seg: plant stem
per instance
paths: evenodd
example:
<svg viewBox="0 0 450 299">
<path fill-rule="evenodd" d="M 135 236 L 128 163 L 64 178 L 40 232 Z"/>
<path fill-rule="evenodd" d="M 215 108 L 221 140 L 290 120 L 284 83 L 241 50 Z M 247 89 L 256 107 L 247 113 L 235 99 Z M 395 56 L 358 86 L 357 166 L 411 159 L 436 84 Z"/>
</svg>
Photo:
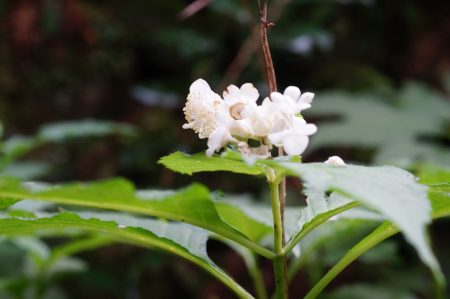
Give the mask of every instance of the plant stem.
<svg viewBox="0 0 450 299">
<path fill-rule="evenodd" d="M 272 204 L 272 208 L 274 224 L 274 251 L 276 256 L 273 261 L 274 265 L 274 270 L 277 299 L 288 298 L 287 275 L 287 264 L 285 255 L 283 253 L 283 247 L 285 243 L 284 224 L 285 188 L 285 179 L 284 177 L 280 183 L 270 182 Z M 274 25 L 274 24 L 267 21 L 267 0 L 258 0 L 258 5 L 260 21 L 260 36 L 266 67 L 268 83 L 270 92 L 275 92 L 277 89 L 276 76 L 267 36 L 267 30 Z M 280 156 L 284 155 L 283 149 L 280 146 L 279 151 Z"/>
<path fill-rule="evenodd" d="M 285 257 L 282 252 L 283 250 L 283 228 L 281 218 L 280 202 L 279 193 L 279 183 L 275 182 L 270 182 L 271 198 L 272 210 L 274 226 L 274 252 L 276 256 L 273 260 L 274 267 L 274 271 L 276 290 L 276 299 L 284 299 L 288 298 L 288 291 L 286 273 L 286 262 Z"/>
</svg>

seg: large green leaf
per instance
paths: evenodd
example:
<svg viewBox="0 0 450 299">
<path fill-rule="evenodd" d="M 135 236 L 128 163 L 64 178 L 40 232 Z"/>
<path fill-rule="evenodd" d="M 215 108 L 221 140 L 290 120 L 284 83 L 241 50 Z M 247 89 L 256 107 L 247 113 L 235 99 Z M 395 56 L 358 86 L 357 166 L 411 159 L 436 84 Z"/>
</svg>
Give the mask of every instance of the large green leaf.
<svg viewBox="0 0 450 299">
<path fill-rule="evenodd" d="M 222 220 L 218 214 L 207 188 L 197 184 L 173 193 L 150 199 L 138 198 L 132 184 L 124 179 L 113 179 L 87 184 L 71 184 L 56 186 L 42 190 L 32 190 L 33 184 L 27 184 L 28 188 L 24 187 L 16 179 L 0 178 L 0 204 L 5 199 L 23 199 L 27 198 L 65 204 L 113 210 L 124 211 L 185 222 L 204 228 L 247 247 L 264 256 L 269 258 L 273 257 L 273 253 L 254 242 Z"/>
<path fill-rule="evenodd" d="M 417 183 L 415 177 L 406 171 L 393 167 L 368 167 L 349 165 L 342 167 L 319 163 L 300 164 L 296 163 L 267 161 L 266 163 L 285 171 L 289 174 L 301 177 L 304 182 L 307 193 L 325 194 L 330 191 L 334 191 L 361 203 L 365 206 L 376 211 L 391 221 L 401 230 L 405 237 L 416 249 L 421 259 L 432 269 L 435 274 L 440 273 L 439 266 L 430 248 L 426 232 L 426 226 L 430 221 L 431 206 L 428 200 L 426 187 Z M 298 236 L 303 234 L 301 229 L 293 240 L 296 242 L 300 240 Z"/>
<path fill-rule="evenodd" d="M 149 248 L 156 248 L 177 255 L 190 261 L 204 269 L 228 286 L 241 298 L 254 298 L 241 287 L 230 277 L 212 262 L 206 254 L 206 243 L 208 236 L 208 232 L 190 225 L 181 223 L 172 223 L 134 217 L 117 213 L 82 212 L 78 215 L 70 212 L 64 212 L 57 215 L 34 219 L 28 219 L 6 218 L 0 219 L 0 234 L 11 236 L 36 233 L 47 234 L 64 234 L 68 228 L 110 235 L 115 237 L 117 241 L 133 244 Z"/>
<path fill-rule="evenodd" d="M 257 166 L 248 164 L 238 157 L 231 155 L 207 157 L 204 153 L 200 153 L 191 155 L 180 152 L 176 152 L 160 159 L 159 163 L 172 170 L 181 173 L 190 175 L 194 173 L 201 172 L 224 171 L 252 175 L 262 175 L 263 173 Z"/>
<path fill-rule="evenodd" d="M 422 136 L 436 136 L 442 133 L 441 127 L 450 119 L 450 103 L 440 95 L 417 84 L 409 84 L 389 102 L 380 95 L 340 93 L 336 92 L 324 93 L 315 101 L 311 109 L 306 112 L 306 116 L 338 116 L 319 125 L 319 133 L 312 138 L 311 149 L 327 146 L 357 146 L 376 149 L 375 158 L 376 163 L 402 164 L 418 160 L 450 165 L 450 153 L 448 149 L 428 141 L 423 140 Z"/>
<path fill-rule="evenodd" d="M 329 283 L 350 264 L 360 256 L 386 239 L 394 235 L 400 231 L 397 227 L 390 222 L 388 220 L 382 224 L 374 231 L 363 239 L 355 246 L 334 266 L 329 271 L 309 292 L 305 299 L 315 299 Z M 446 192 L 435 192 L 431 191 L 429 195 L 431 201 L 432 211 L 432 218 L 435 219 L 443 217 L 450 217 L 450 194 Z M 440 272 L 437 272 L 437 269 L 433 268 L 432 269 L 441 287 L 445 284 L 444 278 Z"/>
</svg>

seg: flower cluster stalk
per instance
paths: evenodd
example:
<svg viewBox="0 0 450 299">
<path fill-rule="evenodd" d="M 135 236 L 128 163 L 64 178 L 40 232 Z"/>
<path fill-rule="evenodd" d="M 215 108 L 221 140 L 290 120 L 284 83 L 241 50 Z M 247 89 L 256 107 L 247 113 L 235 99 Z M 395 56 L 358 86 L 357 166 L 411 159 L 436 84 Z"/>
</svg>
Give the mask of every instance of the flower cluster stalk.
<svg viewBox="0 0 450 299">
<path fill-rule="evenodd" d="M 271 198 L 272 210 L 274 226 L 274 248 L 275 258 L 273 259 L 274 271 L 276 290 L 276 299 L 283 299 L 288 298 L 288 292 L 286 274 L 286 264 L 285 255 L 283 255 L 283 230 L 284 230 L 282 222 L 281 215 L 279 192 L 279 182 L 270 182 Z"/>
<path fill-rule="evenodd" d="M 274 246 L 276 255 L 281 254 L 285 241 L 284 218 L 284 213 L 286 190 L 286 180 L 284 177 L 280 183 L 275 186 L 271 186 L 272 209 L 274 221 Z M 267 22 L 267 0 L 263 0 L 263 4 L 260 0 L 258 0 L 258 4 L 260 19 L 260 37 L 266 66 L 268 83 L 269 87 L 271 93 L 277 91 L 277 86 L 275 72 L 266 30 L 275 24 Z M 275 277 L 277 298 L 288 298 L 287 275 L 287 262 L 284 255 L 279 255 L 274 261 L 274 271 Z M 284 155 L 283 147 L 279 147 L 278 152 L 279 156 Z"/>
</svg>

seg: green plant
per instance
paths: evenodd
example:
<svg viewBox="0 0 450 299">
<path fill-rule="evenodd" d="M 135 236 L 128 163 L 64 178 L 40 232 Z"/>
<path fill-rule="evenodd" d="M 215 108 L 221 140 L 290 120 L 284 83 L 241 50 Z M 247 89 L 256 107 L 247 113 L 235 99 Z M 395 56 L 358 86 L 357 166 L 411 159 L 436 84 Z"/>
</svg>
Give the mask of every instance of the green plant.
<svg viewBox="0 0 450 299">
<path fill-rule="evenodd" d="M 305 150 L 309 136 L 315 132 L 315 126 L 305 122 L 299 112 L 310 107 L 313 95 L 306 93 L 302 95 L 294 86 L 286 89 L 284 94 L 276 93 L 276 82 L 266 34 L 269 27 L 266 4 L 260 6 L 262 44 L 267 64 L 271 97 L 261 105 L 257 105 L 253 86 L 229 87 L 224 101 L 201 79 L 193 83 L 185 110 L 188 122 L 184 127 L 194 129 L 201 138 L 208 138 L 208 152 L 191 155 L 177 152 L 162 158 L 159 163 L 174 171 L 186 174 L 202 172 L 223 171 L 257 177 L 266 182 L 270 193 L 271 205 L 265 205 L 236 201 L 228 201 L 213 194 L 204 186 L 196 183 L 180 190 L 159 191 L 155 190 L 139 191 L 130 182 L 123 179 L 113 179 L 90 183 L 77 183 L 57 185 L 40 184 L 7 177 L 0 177 L 0 234 L 7 236 L 30 234 L 47 237 L 88 234 L 95 237 L 66 247 L 42 263 L 44 271 L 57 257 L 112 242 L 122 242 L 149 248 L 155 248 L 181 257 L 199 266 L 225 284 L 241 298 L 255 298 L 252 294 L 243 288 L 209 258 L 206 245 L 208 238 L 215 238 L 228 244 L 243 256 L 254 282 L 256 298 L 268 298 L 257 262 L 259 255 L 273 262 L 277 298 L 288 298 L 288 282 L 313 252 L 318 243 L 326 242 L 340 231 L 363 224 L 369 229 L 374 225 L 378 226 L 346 253 L 327 274 L 316 283 L 305 298 L 316 298 L 329 283 L 354 260 L 389 237 L 400 231 L 415 248 L 420 258 L 430 269 L 436 282 L 435 297 L 439 297 L 445 282 L 438 263 L 430 248 L 427 235 L 427 225 L 434 219 L 450 215 L 449 179 L 447 171 L 424 166 L 418 170 L 423 181 L 419 184 L 413 175 L 396 167 L 369 167 L 345 164 L 341 159 L 334 157 L 326 163 L 302 163 L 299 155 Z M 303 180 L 307 206 L 299 208 L 285 206 L 285 179 L 289 176 Z M 35 200 L 52 204 L 34 205 Z M 266 127 L 270 114 L 276 114 Z M 37 291 L 37 299 L 46 292 Z M 278 146 L 278 155 L 272 156 Z M 222 154 L 213 154 L 224 148 Z"/>
</svg>

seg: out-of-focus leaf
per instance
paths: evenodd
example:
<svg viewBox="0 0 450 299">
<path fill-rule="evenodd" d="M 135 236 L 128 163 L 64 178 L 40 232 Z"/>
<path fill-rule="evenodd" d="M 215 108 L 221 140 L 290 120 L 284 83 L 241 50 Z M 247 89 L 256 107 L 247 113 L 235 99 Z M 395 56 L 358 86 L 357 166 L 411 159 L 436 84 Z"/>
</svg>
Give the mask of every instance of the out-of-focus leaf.
<svg viewBox="0 0 450 299">
<path fill-rule="evenodd" d="M 133 126 L 128 124 L 108 121 L 92 120 L 83 120 L 79 121 L 71 121 L 52 123 L 43 125 L 35 136 L 13 136 L 1 143 L 0 144 L 0 176 L 15 176 L 22 179 L 32 179 L 40 176 L 46 173 L 49 169 L 48 165 L 38 162 L 29 162 L 15 163 L 11 165 L 15 160 L 28 153 L 34 149 L 46 143 L 59 143 L 75 139 L 99 137 L 110 135 L 118 135 L 132 137 L 137 135 L 137 129 Z"/>
<path fill-rule="evenodd" d="M 384 285 L 380 286 L 376 286 L 367 284 L 356 284 L 338 288 L 337 290 L 323 296 L 324 299 L 377 299 L 381 298 L 386 299 L 416 299 L 419 298 L 410 291 L 400 288 L 396 288 L 393 286 L 388 286 Z"/>
<path fill-rule="evenodd" d="M 34 161 L 36 162 L 15 162 L 9 165 L 4 169 L 0 171 L 0 176 L 4 176 L 15 177 L 24 180 L 30 180 L 35 179 L 49 173 L 51 166 L 47 163 Z"/>
<path fill-rule="evenodd" d="M 388 104 L 380 100 L 379 96 L 365 94 L 359 95 L 338 92 L 324 93 L 318 97 L 310 111 L 306 112 L 306 116 L 339 116 L 338 120 L 331 120 L 319 125 L 319 133 L 312 138 L 311 147 L 315 149 L 325 146 L 358 146 L 374 148 L 377 150 L 375 156 L 375 163 L 393 163 L 405 165 L 418 160 L 450 165 L 450 149 L 420 139 L 424 136 L 439 136 L 442 132 L 441 127 L 450 120 L 450 103 L 436 93 L 417 84 L 408 84 L 397 96 L 395 103 Z"/>
<path fill-rule="evenodd" d="M 418 167 L 418 174 L 421 183 L 433 185 L 434 184 L 450 184 L 450 168 L 448 168 L 431 164 L 423 164 Z"/>
<path fill-rule="evenodd" d="M 136 128 L 127 124 L 107 121 L 91 120 L 84 120 L 80 121 L 70 121 L 47 124 L 41 127 L 37 135 L 37 138 L 42 141 L 49 142 L 60 142 L 69 139 L 77 138 L 98 137 L 115 134 L 126 136 L 135 136 L 137 132 Z"/>
<path fill-rule="evenodd" d="M 206 254 L 206 243 L 208 234 L 205 230 L 181 223 L 172 223 L 148 219 L 134 217 L 117 213 L 82 212 L 78 215 L 70 212 L 64 212 L 54 216 L 44 217 L 37 219 L 28 219 L 6 218 L 0 219 L 0 234 L 12 236 L 34 233 L 59 234 L 68 229 L 74 229 L 99 233 L 104 233 L 115 237 L 117 241 L 158 249 L 180 256 L 198 265 L 232 288 L 241 298 L 253 298 L 230 277 L 213 263 Z"/>
</svg>

